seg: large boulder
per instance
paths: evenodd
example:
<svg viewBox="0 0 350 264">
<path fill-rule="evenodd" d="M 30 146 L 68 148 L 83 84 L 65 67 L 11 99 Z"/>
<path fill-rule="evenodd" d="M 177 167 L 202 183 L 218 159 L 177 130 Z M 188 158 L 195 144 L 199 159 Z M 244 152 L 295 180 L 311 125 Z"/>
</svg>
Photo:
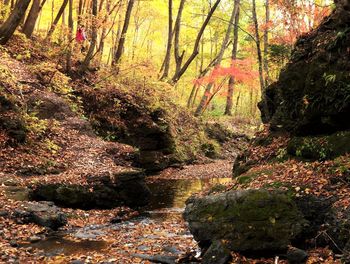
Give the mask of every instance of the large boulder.
<svg viewBox="0 0 350 264">
<path fill-rule="evenodd" d="M 225 241 L 225 246 L 230 250 L 242 252 L 269 252 L 284 251 L 301 232 L 308 223 L 298 209 L 294 201 L 287 195 L 278 191 L 256 190 L 239 190 L 197 198 L 193 197 L 187 201 L 184 216 L 185 220 L 189 223 L 189 228 L 195 239 L 200 242 L 199 245 L 204 248 L 208 247 L 215 241 Z"/>
<path fill-rule="evenodd" d="M 62 121 L 68 117 L 73 117 L 75 114 L 71 109 L 68 102 L 61 97 L 53 93 L 49 93 L 37 92 L 29 98 L 28 102 L 29 110 L 35 113 L 38 118 L 43 119 L 54 119 Z"/>
<path fill-rule="evenodd" d="M 177 147 L 176 140 L 176 132 L 172 123 L 175 120 L 170 120 L 170 116 L 164 108 L 151 108 L 147 101 L 134 95 L 129 95 L 122 92 L 117 89 L 103 89 L 96 92 L 88 89 L 83 91 L 81 95 L 84 103 L 84 109 L 89 117 L 93 127 L 100 135 L 109 140 L 125 143 L 134 146 L 140 150 L 138 162 L 138 165 L 148 171 L 159 171 L 171 165 L 172 157 L 175 156 Z"/>
<path fill-rule="evenodd" d="M 269 108 L 269 116 L 262 110 L 262 118 L 264 122 L 269 122 L 274 130 L 285 130 L 304 135 L 329 133 L 350 128 L 348 120 L 350 112 L 350 77 L 349 73 L 350 67 L 349 59 L 350 43 L 349 25 L 350 21 L 350 11 L 346 4 L 341 4 L 347 1 L 339 1 L 337 7 L 333 13 L 322 22 L 320 26 L 311 32 L 299 38 L 293 51 L 289 62 L 280 74 L 278 81 L 267 88 L 265 100 L 259 104 L 260 109 Z"/>
<path fill-rule="evenodd" d="M 52 201 L 61 206 L 75 208 L 89 209 L 96 208 L 112 208 L 124 205 L 134 207 L 146 205 L 151 195 L 150 191 L 144 181 L 144 173 L 137 171 L 130 171 L 116 174 L 111 177 L 107 176 L 92 178 L 87 185 L 57 183 L 49 184 L 39 184 L 31 187 L 30 198 L 38 201 L 43 200 L 48 201 Z"/>
<path fill-rule="evenodd" d="M 19 115 L 19 111 L 15 103 L 5 96 L 0 94 L 0 129 L 5 131 L 9 138 L 9 144 L 14 145 L 25 143 L 27 135 L 27 129 L 25 123 Z"/>
<path fill-rule="evenodd" d="M 63 226 L 67 223 L 67 216 L 57 207 L 51 202 L 25 202 L 18 208 L 14 212 L 14 217 L 18 223 L 33 223 L 56 230 Z"/>
</svg>

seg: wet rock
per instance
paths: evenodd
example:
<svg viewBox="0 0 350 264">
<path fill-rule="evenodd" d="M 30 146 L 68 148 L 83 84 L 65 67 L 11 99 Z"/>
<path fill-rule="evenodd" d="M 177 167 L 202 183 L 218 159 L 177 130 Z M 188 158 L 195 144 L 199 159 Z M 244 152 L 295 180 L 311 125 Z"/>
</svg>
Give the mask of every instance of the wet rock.
<svg viewBox="0 0 350 264">
<path fill-rule="evenodd" d="M 175 262 L 177 258 L 176 256 L 169 256 L 161 255 L 157 255 L 151 256 L 153 255 L 139 254 L 132 254 L 133 257 L 142 258 L 140 259 L 148 260 L 155 263 L 169 264 L 173 264 L 177 263 Z"/>
<path fill-rule="evenodd" d="M 17 186 L 8 186 L 10 187 L 6 187 L 5 190 L 6 196 L 11 199 L 19 201 L 24 201 L 28 200 L 29 193 L 29 189 L 27 187 Z"/>
<path fill-rule="evenodd" d="M 308 258 L 308 253 L 303 250 L 296 248 L 292 247 L 288 249 L 286 256 L 289 264 L 301 264 L 306 263 L 306 262 Z"/>
<path fill-rule="evenodd" d="M 178 250 L 176 247 L 172 246 L 165 246 L 164 248 L 163 246 L 163 251 L 166 252 L 177 255 L 183 254 L 184 252 Z"/>
<path fill-rule="evenodd" d="M 214 241 L 206 251 L 202 258 L 202 263 L 205 264 L 225 264 L 229 262 L 231 258 L 231 256 L 230 251 L 226 248 L 225 247 L 221 241 Z"/>
<path fill-rule="evenodd" d="M 151 249 L 151 248 L 147 246 L 142 245 L 137 248 L 137 249 L 141 251 L 147 251 Z"/>
<path fill-rule="evenodd" d="M 85 262 L 81 260 L 74 260 L 69 263 L 73 264 L 84 264 Z"/>
<path fill-rule="evenodd" d="M 51 184 L 44 184 L 33 186 L 30 192 L 31 199 L 36 200 L 41 200 L 52 201 L 59 205 L 67 207 L 87 209 L 100 208 L 114 208 L 123 205 L 127 205 L 133 207 L 141 206 L 147 204 L 150 197 L 150 191 L 144 181 L 145 175 L 139 171 L 131 171 L 115 174 L 112 178 L 108 176 L 104 177 L 89 178 L 89 184 L 84 186 L 83 185 Z"/>
<path fill-rule="evenodd" d="M 4 210 L 0 210 L 0 217 L 5 217 L 9 215 L 8 211 Z"/>
<path fill-rule="evenodd" d="M 278 191 L 256 190 L 243 190 L 239 191 L 231 191 L 224 193 L 199 198 L 193 197 L 187 200 L 184 215 L 185 220 L 189 223 L 189 228 L 194 237 L 202 248 L 208 248 L 214 240 L 224 240 L 228 243 L 224 245 L 230 250 L 242 252 L 262 252 L 286 250 L 291 241 L 299 235 L 302 231 L 307 222 L 292 199 L 286 195 Z"/>
<path fill-rule="evenodd" d="M 110 223 L 114 224 L 121 223 L 123 220 L 123 218 L 118 216 L 114 217 L 110 220 Z"/>
<path fill-rule="evenodd" d="M 10 240 L 9 243 L 12 247 L 18 247 L 19 245 L 16 240 Z"/>
<path fill-rule="evenodd" d="M 9 186 L 18 186 L 19 184 L 19 182 L 17 180 L 13 179 L 7 179 L 2 182 L 4 184 L 2 185 Z"/>
<path fill-rule="evenodd" d="M 73 236 L 79 239 L 83 239 L 84 240 L 88 239 L 93 240 L 97 239 L 97 238 L 105 236 L 107 234 L 103 231 L 99 230 L 90 230 L 85 228 L 81 230 L 79 230 L 73 234 Z"/>
<path fill-rule="evenodd" d="M 16 210 L 13 215 L 18 223 L 28 223 L 32 222 L 41 226 L 48 227 L 55 230 L 63 226 L 67 223 L 67 218 L 65 214 L 57 207 L 53 203 L 49 202 L 26 202 L 21 205 L 21 207 Z"/>
<path fill-rule="evenodd" d="M 151 196 L 150 190 L 144 181 L 145 175 L 142 171 L 129 171 L 127 172 L 122 172 L 114 175 L 115 182 L 117 183 L 117 187 L 119 190 L 120 197 L 124 200 L 125 204 L 132 206 L 142 206 L 147 204 Z"/>
<path fill-rule="evenodd" d="M 29 239 L 30 242 L 33 243 L 37 242 L 41 240 L 41 237 L 37 236 L 31 236 Z"/>
</svg>

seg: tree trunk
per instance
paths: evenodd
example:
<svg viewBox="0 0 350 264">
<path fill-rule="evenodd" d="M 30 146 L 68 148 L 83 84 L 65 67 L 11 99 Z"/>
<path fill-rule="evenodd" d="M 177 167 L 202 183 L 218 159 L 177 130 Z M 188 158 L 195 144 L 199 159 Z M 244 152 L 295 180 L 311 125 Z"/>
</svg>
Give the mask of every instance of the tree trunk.
<svg viewBox="0 0 350 264">
<path fill-rule="evenodd" d="M 264 38 L 264 62 L 265 80 L 265 87 L 267 87 L 269 85 L 270 81 L 270 76 L 268 62 L 268 54 L 269 40 L 268 36 L 269 32 L 269 28 L 270 16 L 269 0 L 266 0 L 265 5 L 265 9 L 266 17 L 265 21 Z"/>
<path fill-rule="evenodd" d="M 126 37 L 126 36 L 130 22 L 132 11 L 135 1 L 136 0 L 129 0 L 125 16 L 123 27 L 121 34 L 116 52 L 114 56 L 114 60 L 113 63 L 114 65 L 118 65 L 120 62 L 121 58 L 123 54 Z"/>
<path fill-rule="evenodd" d="M 168 78 L 170 66 L 171 51 L 172 47 L 173 31 L 173 18 L 172 16 L 173 2 L 172 0 L 168 0 L 168 38 L 166 54 L 164 61 L 164 70 L 161 80 L 164 80 Z"/>
<path fill-rule="evenodd" d="M 73 41 L 73 30 L 74 26 L 73 15 L 73 0 L 69 0 L 69 10 L 68 21 L 69 33 L 68 42 L 68 48 L 66 64 L 66 72 L 69 73 L 71 72 L 72 66 L 72 59 Z"/>
<path fill-rule="evenodd" d="M 172 84 L 176 84 L 178 81 L 187 70 L 188 68 L 199 52 L 199 45 L 204 32 L 211 19 L 221 0 L 217 0 L 209 12 L 197 35 L 193 50 L 190 56 L 187 60 L 183 65 L 183 66 L 178 69 L 175 73 L 171 81 Z M 184 51 L 181 56 L 182 58 L 184 54 Z M 181 61 L 182 63 L 182 59 L 181 57 Z"/>
<path fill-rule="evenodd" d="M 94 52 L 97 42 L 97 20 L 96 22 L 98 11 L 98 0 L 92 0 L 92 17 L 93 15 L 92 22 L 92 33 L 90 46 L 86 56 L 80 68 L 80 72 L 83 73 L 87 70 L 93 57 Z"/>
<path fill-rule="evenodd" d="M 47 36 L 46 39 L 50 39 L 63 13 L 67 5 L 69 0 L 64 0 L 54 20 L 50 28 Z"/>
<path fill-rule="evenodd" d="M 0 30 L 0 43 L 1 45 L 5 45 L 12 36 L 21 21 L 24 16 L 27 9 L 31 0 L 20 0 L 19 2 L 18 0 L 12 12 L 6 21 L 1 25 Z"/>
<path fill-rule="evenodd" d="M 234 7 L 231 16 L 228 27 L 227 28 L 225 36 L 221 45 L 221 48 L 215 60 L 214 61 L 213 66 L 216 67 L 220 65 L 222 61 L 223 57 L 225 51 L 230 38 L 231 33 L 238 10 L 239 6 L 237 5 L 237 1 L 235 1 Z M 205 91 L 203 95 L 200 103 L 197 108 L 195 112 L 195 116 L 199 116 L 202 112 L 208 101 L 213 84 L 214 83 L 209 83 L 206 87 Z"/>
<path fill-rule="evenodd" d="M 30 10 L 24 25 L 22 31 L 26 36 L 28 38 L 30 38 L 32 36 L 35 26 L 37 19 L 38 18 L 42 8 L 46 1 L 47 0 L 43 0 L 41 3 L 41 0 L 33 0 L 33 3 Z"/>
<path fill-rule="evenodd" d="M 180 33 L 181 27 L 182 15 L 184 8 L 184 7 L 186 0 L 181 0 L 180 3 L 177 16 L 175 23 L 174 30 L 174 54 L 176 67 L 175 72 L 177 72 L 180 70 L 182 63 L 184 54 L 184 50 L 180 56 L 180 54 L 179 50 L 180 50 L 179 44 L 180 40 Z"/>
<path fill-rule="evenodd" d="M 105 26 L 104 26 L 102 30 L 100 41 L 98 49 L 99 56 L 98 61 L 99 65 L 101 65 L 103 57 L 105 43 L 106 33 L 107 30 Z M 107 11 L 104 21 L 107 21 L 110 12 L 111 0 L 107 0 L 106 5 L 106 13 Z M 115 23 L 115 19 L 114 17 L 113 23 Z M 101 8 L 100 11 L 102 11 Z"/>
<path fill-rule="evenodd" d="M 240 0 L 236 0 L 235 4 L 238 5 L 238 10 L 235 19 L 234 31 L 233 48 L 231 57 L 232 61 L 236 60 L 237 58 L 238 43 L 239 27 L 240 7 L 239 8 L 240 2 Z M 233 99 L 234 86 L 235 82 L 234 76 L 230 76 L 228 86 L 228 94 L 226 100 L 225 115 L 232 115 Z"/>
<path fill-rule="evenodd" d="M 263 72 L 263 61 L 260 43 L 259 25 L 257 20 L 256 5 L 256 1 L 252 0 L 252 17 L 254 25 L 255 33 L 255 40 L 257 49 L 257 53 L 259 69 L 259 77 L 261 90 L 263 102 L 264 102 L 263 106 L 263 110 L 266 117 L 269 121 L 269 116 L 270 116 L 266 100 L 265 101 L 266 95 L 265 86 Z"/>
</svg>

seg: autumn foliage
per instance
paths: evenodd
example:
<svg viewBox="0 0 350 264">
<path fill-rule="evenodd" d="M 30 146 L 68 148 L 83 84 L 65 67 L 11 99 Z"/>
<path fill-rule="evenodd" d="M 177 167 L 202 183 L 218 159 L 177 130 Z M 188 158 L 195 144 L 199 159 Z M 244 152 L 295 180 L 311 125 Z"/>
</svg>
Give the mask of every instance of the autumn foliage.
<svg viewBox="0 0 350 264">
<path fill-rule="evenodd" d="M 207 76 L 194 80 L 194 85 L 200 85 L 215 84 L 219 82 L 224 78 L 233 77 L 237 83 L 244 83 L 248 84 L 254 79 L 258 76 L 258 72 L 253 70 L 253 62 L 251 59 L 247 59 L 241 60 L 237 59 L 231 61 L 231 66 L 227 67 L 220 65 L 214 68 Z"/>
</svg>

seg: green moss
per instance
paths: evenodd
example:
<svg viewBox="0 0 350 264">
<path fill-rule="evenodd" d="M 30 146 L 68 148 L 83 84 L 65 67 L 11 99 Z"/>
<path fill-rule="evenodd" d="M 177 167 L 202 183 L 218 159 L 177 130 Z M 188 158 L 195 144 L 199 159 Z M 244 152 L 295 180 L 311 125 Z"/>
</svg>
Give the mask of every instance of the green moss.
<svg viewBox="0 0 350 264">
<path fill-rule="evenodd" d="M 227 188 L 228 187 L 222 184 L 217 184 L 212 187 L 211 188 L 208 192 L 208 195 L 214 193 L 222 192 L 226 190 Z"/>
<path fill-rule="evenodd" d="M 220 149 L 221 149 L 219 144 L 216 141 L 210 140 L 201 145 L 201 150 L 203 151 L 204 155 L 210 158 L 212 158 L 214 159 L 219 157 L 220 153 Z"/>
<path fill-rule="evenodd" d="M 287 151 L 290 155 L 296 156 L 302 158 L 316 160 L 325 160 L 334 158 L 345 154 L 350 152 L 350 131 L 345 131 L 343 132 L 339 132 L 328 136 L 306 137 L 296 137 L 290 140 L 288 144 Z"/>
<path fill-rule="evenodd" d="M 246 173 L 236 178 L 238 183 L 243 185 L 251 182 L 256 178 L 262 175 L 268 175 L 268 176 L 272 175 L 273 171 L 274 170 L 266 169 L 260 169 L 262 170 L 249 171 Z"/>
<path fill-rule="evenodd" d="M 302 230 L 308 223 L 298 209 L 295 203 L 289 195 L 278 191 L 270 192 L 266 190 L 251 190 L 249 191 L 231 191 L 221 195 L 225 195 L 225 202 L 220 199 L 216 200 L 214 195 L 208 202 L 198 206 L 199 210 L 195 212 L 196 216 L 194 218 L 198 222 L 204 223 L 211 226 L 217 226 L 218 230 L 213 233 L 216 238 L 227 239 L 231 249 L 240 251 L 251 250 L 261 250 L 269 248 L 278 249 L 285 249 L 293 238 L 302 231 Z"/>
</svg>

